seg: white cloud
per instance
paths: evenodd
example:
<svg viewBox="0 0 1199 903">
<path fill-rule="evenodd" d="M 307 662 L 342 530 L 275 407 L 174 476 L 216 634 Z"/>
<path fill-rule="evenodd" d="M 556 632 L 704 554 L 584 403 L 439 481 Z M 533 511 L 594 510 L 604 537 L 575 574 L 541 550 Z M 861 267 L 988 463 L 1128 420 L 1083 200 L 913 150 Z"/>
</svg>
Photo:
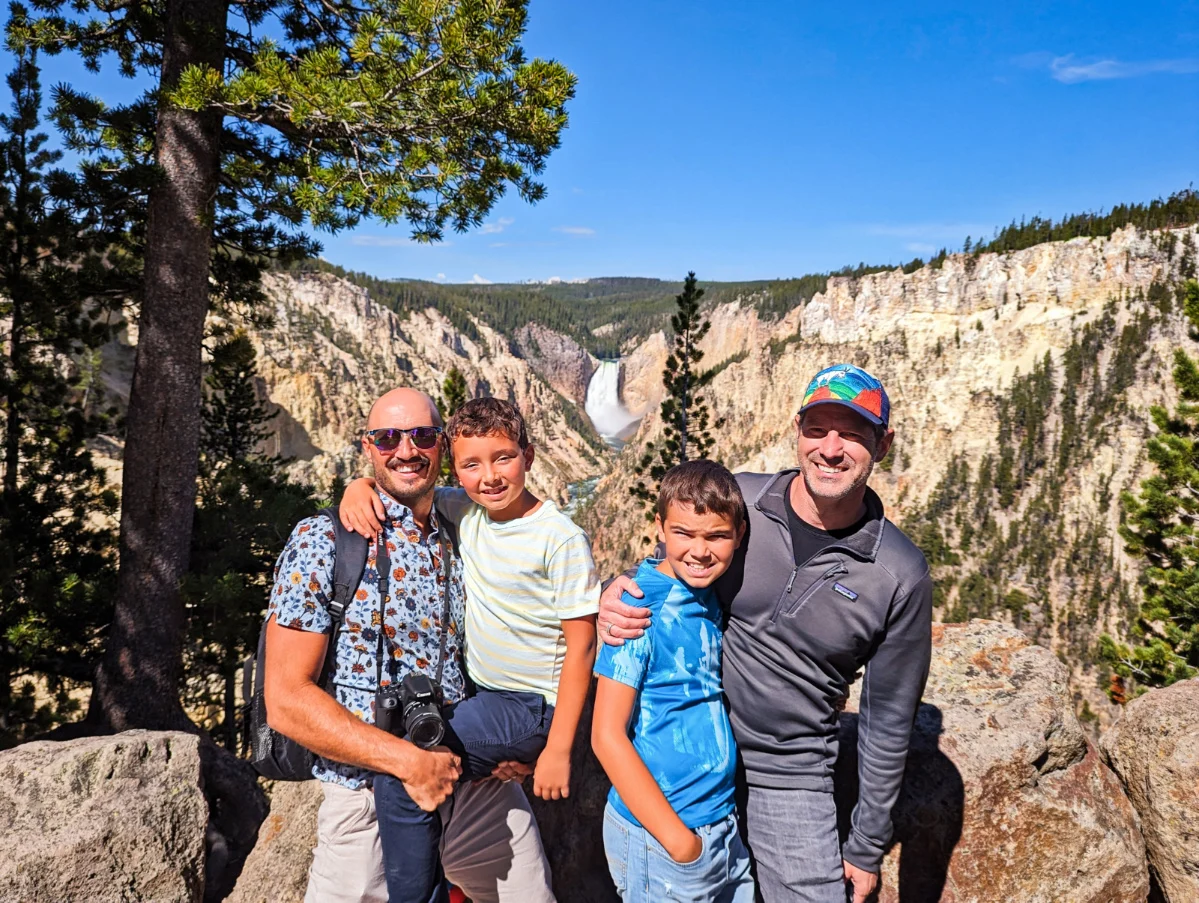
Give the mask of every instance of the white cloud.
<svg viewBox="0 0 1199 903">
<path fill-rule="evenodd" d="M 478 285 L 492 284 L 492 281 L 485 278 L 476 273 L 472 277 L 469 281 L 472 284 L 480 284 Z"/>
<path fill-rule="evenodd" d="M 554 231 L 576 236 L 592 236 L 596 234 L 594 229 L 582 226 L 560 226 L 555 228 Z"/>
<path fill-rule="evenodd" d="M 410 238 L 401 236 L 356 234 L 351 237 L 351 244 L 361 247 L 397 247 L 415 244 Z"/>
<path fill-rule="evenodd" d="M 1087 63 L 1075 63 L 1073 54 L 1053 58 L 1049 65 L 1050 73 L 1055 80 L 1068 84 L 1097 80 L 1108 80 L 1130 78 L 1153 74 L 1190 74 L 1199 73 L 1199 58 L 1164 59 L 1129 62 L 1112 59 L 1105 59 Z"/>
<path fill-rule="evenodd" d="M 437 280 L 445 280 L 447 275 L 443 273 L 439 273 L 435 276 Z"/>
<path fill-rule="evenodd" d="M 494 222 L 485 223 L 480 227 L 479 234 L 497 234 L 503 232 L 505 228 L 514 222 L 513 218 L 503 217 Z"/>
<path fill-rule="evenodd" d="M 931 253 L 936 251 L 937 247 L 931 244 L 916 242 L 910 242 L 905 245 L 906 250 L 918 253 Z"/>
</svg>

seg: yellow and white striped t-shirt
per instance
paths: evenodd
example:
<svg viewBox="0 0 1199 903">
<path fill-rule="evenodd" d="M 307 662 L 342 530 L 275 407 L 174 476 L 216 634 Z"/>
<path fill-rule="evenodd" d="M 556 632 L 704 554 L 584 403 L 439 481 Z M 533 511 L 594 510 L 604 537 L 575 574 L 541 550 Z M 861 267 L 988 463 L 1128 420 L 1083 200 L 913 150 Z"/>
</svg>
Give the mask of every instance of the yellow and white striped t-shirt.
<svg viewBox="0 0 1199 903">
<path fill-rule="evenodd" d="M 483 507 L 470 501 L 463 490 L 440 489 L 436 495 L 437 510 L 458 524 L 466 590 L 465 643 L 467 668 L 471 678 L 482 687 L 540 693 L 554 706 L 566 648 L 561 621 L 597 613 L 600 588 L 587 535 L 548 499 L 527 516 L 504 522 L 492 521 Z"/>
</svg>

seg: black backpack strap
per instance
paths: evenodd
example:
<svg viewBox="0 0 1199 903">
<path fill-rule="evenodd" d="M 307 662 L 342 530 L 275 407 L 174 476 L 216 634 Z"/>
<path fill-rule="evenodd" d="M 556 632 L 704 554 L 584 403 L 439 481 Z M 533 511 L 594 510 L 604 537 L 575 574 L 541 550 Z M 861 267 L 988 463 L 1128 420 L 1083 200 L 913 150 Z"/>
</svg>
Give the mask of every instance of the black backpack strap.
<svg viewBox="0 0 1199 903">
<path fill-rule="evenodd" d="M 345 623 L 345 615 L 363 577 L 368 556 L 370 540 L 360 534 L 348 530 L 342 525 L 339 515 L 339 509 L 336 505 L 321 509 L 318 513 L 327 517 L 332 523 L 335 536 L 333 579 L 333 598 L 328 607 L 331 619 L 333 623 L 321 682 L 323 686 L 333 672 L 337 642 Z"/>
</svg>

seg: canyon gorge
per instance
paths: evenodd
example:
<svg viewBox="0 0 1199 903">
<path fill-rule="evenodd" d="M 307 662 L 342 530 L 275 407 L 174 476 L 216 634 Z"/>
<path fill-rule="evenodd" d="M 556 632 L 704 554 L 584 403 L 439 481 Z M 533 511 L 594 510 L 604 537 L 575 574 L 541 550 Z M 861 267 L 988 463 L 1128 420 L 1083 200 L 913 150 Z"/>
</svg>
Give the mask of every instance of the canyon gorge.
<svg viewBox="0 0 1199 903">
<path fill-rule="evenodd" d="M 891 396 L 896 449 L 871 477 L 892 519 L 910 531 L 934 560 L 939 618 L 990 617 L 1013 623 L 1069 662 L 1080 712 L 1105 724 L 1114 712 L 1103 693 L 1109 676 L 1093 652 L 1099 633 L 1125 634 L 1137 603 L 1137 564 L 1126 556 L 1117 533 L 1120 492 L 1133 491 L 1148 472 L 1142 448 L 1152 430 L 1149 406 L 1174 403 L 1170 354 L 1178 347 L 1197 352 L 1175 298 L 1179 280 L 1193 270 L 1199 239 L 1193 227 L 1151 232 L 1128 227 L 1108 237 L 1042 244 L 1016 252 L 950 255 L 937 266 L 829 278 L 824 291 L 779 315 L 764 315 L 769 290 L 750 290 L 707 309 L 712 326 L 702 344 L 705 365 L 718 371 L 704 395 L 715 417 L 724 418 L 713 454 L 734 470 L 769 471 L 794 464 L 793 414 L 807 379 L 830 362 L 851 361 L 880 376 Z M 264 286 L 273 309 L 270 326 L 247 327 L 259 355 L 260 393 L 275 409 L 270 450 L 292 459 L 291 474 L 322 488 L 362 471 L 357 439 L 372 399 L 391 386 L 411 384 L 437 397 L 451 367 L 463 372 L 469 394 L 508 397 L 524 411 L 539 453 L 529 481 L 534 491 L 568 504 L 591 535 L 601 573 L 614 574 L 645 553 L 649 534 L 643 506 L 629 495 L 633 463 L 660 431 L 661 371 L 668 351 L 665 309 L 657 327 L 624 338 L 619 359 L 596 357 L 585 333 L 566 334 L 537 322 L 497 324 L 484 311 L 456 324 L 443 312 L 418 300 L 400 308 L 381 303 L 361 286 L 329 272 L 269 273 Z M 134 334 L 106 350 L 105 383 L 116 398 L 125 393 Z M 110 467 L 119 468 L 119 446 L 114 439 L 104 447 Z M 591 331 L 602 335 L 616 326 L 602 323 Z"/>
</svg>

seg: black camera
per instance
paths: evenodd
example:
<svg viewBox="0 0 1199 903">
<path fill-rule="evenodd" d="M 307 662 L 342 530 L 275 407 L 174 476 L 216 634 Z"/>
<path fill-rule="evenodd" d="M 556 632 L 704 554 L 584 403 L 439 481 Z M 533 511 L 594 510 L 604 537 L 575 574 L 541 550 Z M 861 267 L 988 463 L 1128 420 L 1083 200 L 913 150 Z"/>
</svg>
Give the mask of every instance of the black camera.
<svg viewBox="0 0 1199 903">
<path fill-rule="evenodd" d="M 405 737 L 416 746 L 427 749 L 440 745 L 445 733 L 445 724 L 441 712 L 442 695 L 438 686 L 426 675 L 413 673 L 406 676 L 398 685 L 381 688 L 377 691 L 375 715 L 376 726 L 394 735 Z"/>
</svg>

